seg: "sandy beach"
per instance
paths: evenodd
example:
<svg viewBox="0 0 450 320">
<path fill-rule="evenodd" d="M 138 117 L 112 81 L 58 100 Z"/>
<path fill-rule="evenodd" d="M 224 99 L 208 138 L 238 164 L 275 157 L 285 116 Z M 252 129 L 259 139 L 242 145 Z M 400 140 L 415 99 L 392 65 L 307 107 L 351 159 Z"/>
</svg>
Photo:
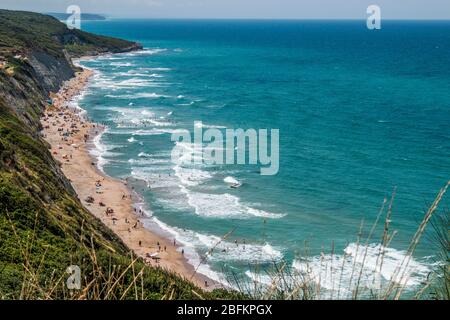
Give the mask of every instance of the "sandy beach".
<svg viewBox="0 0 450 320">
<path fill-rule="evenodd" d="M 62 171 L 71 182 L 83 206 L 121 238 L 126 245 L 138 256 L 142 257 L 149 265 L 158 266 L 177 273 L 190 280 L 203 289 L 210 290 L 220 285 L 200 274 L 195 273 L 193 266 L 189 265 L 174 240 L 164 238 L 143 227 L 141 220 L 146 218 L 134 205 L 134 197 L 126 182 L 106 176 L 97 167 L 95 161 L 89 153 L 88 145 L 93 138 L 103 130 L 102 126 L 87 121 L 81 117 L 78 110 L 68 107 L 68 102 L 84 89 L 93 73 L 91 70 L 84 70 L 63 85 L 59 93 L 51 96 L 52 104 L 48 106 L 41 120 L 44 138 L 51 146 L 51 152 L 53 156 L 61 165 Z"/>
</svg>

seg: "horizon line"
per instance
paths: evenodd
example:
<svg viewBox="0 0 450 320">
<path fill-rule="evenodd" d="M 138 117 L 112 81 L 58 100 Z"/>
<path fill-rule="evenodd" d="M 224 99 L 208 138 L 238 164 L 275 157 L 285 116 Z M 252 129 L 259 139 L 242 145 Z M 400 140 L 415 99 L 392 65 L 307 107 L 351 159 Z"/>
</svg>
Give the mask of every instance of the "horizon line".
<svg viewBox="0 0 450 320">
<path fill-rule="evenodd" d="M 158 17 L 124 16 L 112 15 L 104 13 L 94 12 L 81 12 L 84 14 L 100 15 L 107 19 L 122 20 L 122 19 L 135 20 L 223 20 L 236 21 L 240 20 L 269 21 L 366 21 L 366 17 L 357 18 L 355 17 L 288 17 L 285 18 L 281 17 L 175 17 Z M 381 17 L 383 21 L 450 21 L 450 17 L 440 18 L 414 17 L 410 18 L 402 17 L 389 17 L 385 18 Z M 57 14 L 68 14 L 64 12 L 56 12 L 48 11 L 44 12 L 25 10 L 19 10 L 0 8 L 0 10 L 4 10 L 21 12 L 32 12 L 46 15 Z M 102 21 L 100 20 L 88 20 L 91 21 Z"/>
<path fill-rule="evenodd" d="M 244 17 L 213 17 L 209 18 L 205 17 L 142 17 L 120 16 L 115 16 L 103 14 L 101 13 L 87 12 L 81 14 L 87 14 L 98 15 L 102 16 L 106 19 L 115 20 L 179 20 L 212 20 L 235 21 L 246 21 L 250 20 L 257 21 L 366 21 L 366 18 L 297 18 L 271 18 L 263 17 L 259 18 L 253 17 L 248 18 Z M 448 18 L 382 18 L 382 21 L 450 21 L 450 17 Z M 53 14 L 61 14 L 63 13 L 53 12 L 50 13 L 38 12 L 46 15 Z M 103 20 L 89 20 L 92 21 L 105 21 Z"/>
</svg>

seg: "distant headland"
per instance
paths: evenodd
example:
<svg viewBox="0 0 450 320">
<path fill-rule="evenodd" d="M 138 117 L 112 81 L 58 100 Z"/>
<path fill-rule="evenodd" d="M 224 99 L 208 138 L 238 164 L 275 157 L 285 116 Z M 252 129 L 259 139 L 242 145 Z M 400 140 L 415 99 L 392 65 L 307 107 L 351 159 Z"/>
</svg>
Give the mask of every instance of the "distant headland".
<svg viewBox="0 0 450 320">
<path fill-rule="evenodd" d="M 86 13 L 82 13 L 81 15 L 81 19 L 84 20 L 92 20 L 90 21 L 97 20 L 106 20 L 106 17 L 102 15 L 98 14 Z M 71 15 L 72 14 L 64 13 L 58 13 L 51 12 L 47 13 L 44 14 L 46 14 L 54 17 L 59 20 L 67 20 Z"/>
</svg>

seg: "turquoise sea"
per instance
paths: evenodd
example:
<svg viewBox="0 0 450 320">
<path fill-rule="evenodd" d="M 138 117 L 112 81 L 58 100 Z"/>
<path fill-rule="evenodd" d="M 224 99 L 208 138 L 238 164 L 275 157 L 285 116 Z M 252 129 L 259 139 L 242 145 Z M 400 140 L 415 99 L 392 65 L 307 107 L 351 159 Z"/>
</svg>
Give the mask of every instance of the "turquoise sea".
<svg viewBox="0 0 450 320">
<path fill-rule="evenodd" d="M 333 267 L 344 265 L 346 277 L 356 255 L 358 232 L 363 223 L 361 238 L 366 238 L 383 202 L 397 186 L 390 230 L 397 232 L 387 248 L 381 277 L 387 281 L 401 259 L 428 206 L 450 177 L 450 22 L 386 21 L 380 31 L 367 30 L 363 21 L 123 20 L 83 22 L 82 28 L 87 31 L 138 41 L 145 47 L 145 51 L 105 56 L 91 60 L 81 60 L 81 64 L 96 71 L 94 79 L 78 103 L 93 121 L 106 124 L 108 130 L 95 139 L 94 156 L 98 157 L 98 166 L 112 177 L 129 178 L 142 199 L 138 205 L 147 212 L 146 226 L 177 240 L 183 247 L 190 262 L 196 266 L 203 260 L 199 271 L 223 282 L 224 274 L 232 272 L 250 280 L 267 281 L 262 269 L 273 261 L 286 260 L 290 266 L 301 270 L 307 264 L 315 274 L 327 273 Z M 280 129 L 280 167 L 277 176 L 261 176 L 258 165 L 191 165 L 171 161 L 170 154 L 175 144 L 170 135 L 184 129 L 193 131 L 195 121 L 202 121 L 204 128 Z M 425 237 L 411 264 L 410 286 L 417 284 L 431 269 L 435 250 Z M 383 222 L 370 240 L 367 262 L 369 277 L 376 267 Z M 241 188 L 231 189 L 223 180 L 230 176 L 242 183 Z M 323 287 L 334 285 L 322 275 Z M 448 196 L 441 204 L 442 209 L 449 208 Z M 183 144 L 184 149 L 194 150 L 195 145 Z M 225 240 L 219 240 L 232 230 Z"/>
</svg>

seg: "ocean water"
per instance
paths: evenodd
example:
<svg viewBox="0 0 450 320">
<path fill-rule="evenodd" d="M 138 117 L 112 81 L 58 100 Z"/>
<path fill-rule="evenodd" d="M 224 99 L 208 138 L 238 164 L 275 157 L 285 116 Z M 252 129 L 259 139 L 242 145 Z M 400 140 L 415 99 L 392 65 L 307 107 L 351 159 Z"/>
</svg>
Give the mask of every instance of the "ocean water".
<svg viewBox="0 0 450 320">
<path fill-rule="evenodd" d="M 332 288 L 336 284 L 322 275 L 343 265 L 345 269 L 343 277 L 348 277 L 353 264 L 362 262 L 355 244 L 362 223 L 362 238 L 367 237 L 384 199 L 397 187 L 390 228 L 397 231 L 386 252 L 381 278 L 388 281 L 404 253 L 428 206 L 450 176 L 450 22 L 385 22 L 381 31 L 368 31 L 362 21 L 231 21 L 111 20 L 83 23 L 83 30 L 142 42 L 145 51 L 105 56 L 92 60 L 81 60 L 81 64 L 96 71 L 93 81 L 78 103 L 92 120 L 107 125 L 107 130 L 95 139 L 94 156 L 98 157 L 98 166 L 109 175 L 130 180 L 141 199 L 139 205 L 146 213 L 145 225 L 182 244 L 191 263 L 196 266 L 202 261 L 199 271 L 217 280 L 223 280 L 227 272 L 234 272 L 249 280 L 268 281 L 260 270 L 274 261 L 286 260 L 296 270 L 311 268 L 314 275 L 321 275 L 323 288 Z M 170 135 L 184 129 L 193 130 L 195 121 L 202 121 L 205 128 L 280 129 L 280 167 L 277 176 L 261 176 L 258 165 L 190 165 L 180 161 L 172 162 L 170 155 L 175 145 Z M 412 261 L 408 285 L 414 287 L 431 270 L 435 249 L 424 239 Z M 376 270 L 382 223 L 370 240 L 365 277 L 369 279 Z M 239 189 L 231 189 L 223 180 L 230 176 L 243 183 Z M 183 148 L 195 153 L 194 145 L 182 144 Z M 448 208 L 448 197 L 443 200 L 441 207 Z"/>
</svg>

